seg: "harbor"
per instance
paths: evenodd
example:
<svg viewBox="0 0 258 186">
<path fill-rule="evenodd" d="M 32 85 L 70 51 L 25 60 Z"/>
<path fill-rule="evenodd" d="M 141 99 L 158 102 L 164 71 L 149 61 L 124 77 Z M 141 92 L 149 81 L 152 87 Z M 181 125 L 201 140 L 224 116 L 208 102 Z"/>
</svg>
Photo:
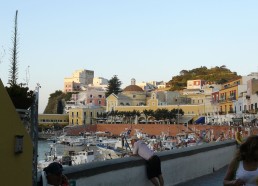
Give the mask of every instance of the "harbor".
<svg viewBox="0 0 258 186">
<path fill-rule="evenodd" d="M 157 153 L 165 151 L 172 151 L 178 149 L 199 146 L 206 144 L 220 142 L 222 141 L 235 140 L 235 134 L 240 128 L 227 126 L 211 126 L 205 125 L 199 126 L 189 125 L 188 128 L 183 125 L 178 126 L 148 125 L 144 124 L 132 125 L 118 124 L 120 125 L 100 124 L 95 129 L 105 128 L 105 131 L 90 131 L 91 127 L 73 127 L 66 131 L 66 133 L 59 136 L 53 135 L 60 132 L 53 133 L 52 137 L 45 140 L 40 140 L 38 144 L 38 170 L 41 170 L 51 162 L 56 161 L 66 166 L 71 166 L 120 158 L 128 157 L 132 149 L 130 141 L 130 136 L 135 135 L 146 143 L 150 149 Z M 254 129 L 248 130 L 241 128 L 241 134 L 243 138 L 244 138 L 250 135 L 250 130 L 254 135 L 258 131 Z M 148 134 L 146 131 L 155 126 L 155 132 L 160 131 L 160 135 L 155 135 L 155 133 Z M 164 128 L 171 129 L 171 133 L 164 132 Z M 178 130 L 181 129 L 179 133 L 173 133 L 173 128 Z M 119 134 L 115 131 L 120 128 Z M 121 130 L 123 126 L 128 126 L 122 130 Z"/>
</svg>

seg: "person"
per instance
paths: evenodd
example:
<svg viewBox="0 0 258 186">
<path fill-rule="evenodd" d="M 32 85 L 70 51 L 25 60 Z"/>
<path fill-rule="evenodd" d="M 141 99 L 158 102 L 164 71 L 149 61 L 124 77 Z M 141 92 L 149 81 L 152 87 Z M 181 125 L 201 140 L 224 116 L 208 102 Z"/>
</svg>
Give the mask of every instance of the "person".
<svg viewBox="0 0 258 186">
<path fill-rule="evenodd" d="M 224 134 L 222 133 L 221 132 L 219 136 L 216 141 L 216 142 L 223 141 L 224 141 Z"/>
<path fill-rule="evenodd" d="M 244 185 L 247 186 L 253 186 L 258 185 L 258 136 L 252 135 L 254 136 L 250 136 L 242 143 L 237 151 L 235 156 L 230 163 L 227 170 L 224 180 L 224 186 L 231 186 L 229 185 L 236 186 Z"/>
<path fill-rule="evenodd" d="M 133 149 L 132 156 L 139 156 L 146 160 L 146 164 L 147 174 L 148 179 L 156 186 L 163 186 L 164 184 L 163 175 L 162 177 L 161 168 L 161 163 L 160 158 L 156 155 L 154 155 L 154 152 L 146 145 L 144 141 L 138 139 L 137 136 L 132 136 L 131 138 L 131 142 Z"/>
<path fill-rule="evenodd" d="M 236 132 L 235 135 L 235 139 L 238 145 L 239 145 L 243 142 L 242 131 L 241 127 L 238 127 Z"/>
<path fill-rule="evenodd" d="M 48 165 L 48 166 L 43 169 L 41 178 L 40 183 L 39 185 L 42 186 L 69 186 L 68 180 L 64 174 L 61 172 L 63 172 L 63 168 L 61 164 L 57 162 L 53 162 Z"/>
</svg>

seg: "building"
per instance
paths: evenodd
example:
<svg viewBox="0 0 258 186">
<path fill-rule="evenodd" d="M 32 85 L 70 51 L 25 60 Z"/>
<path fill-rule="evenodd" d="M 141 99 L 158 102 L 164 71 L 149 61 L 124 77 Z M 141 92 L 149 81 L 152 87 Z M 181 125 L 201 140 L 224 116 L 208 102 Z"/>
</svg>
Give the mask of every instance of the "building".
<svg viewBox="0 0 258 186">
<path fill-rule="evenodd" d="M 248 85 L 248 81 L 254 78 L 257 78 L 257 76 L 242 76 L 242 77 L 231 81 L 226 83 L 222 85 L 222 89 L 219 92 L 219 110 L 220 114 L 235 113 L 239 114 L 248 109 L 247 106 L 248 102 L 243 98 L 249 97 L 246 92 L 248 88 L 247 83 Z"/>
<path fill-rule="evenodd" d="M 69 124 L 69 115 L 67 114 L 39 114 L 38 117 L 38 122 L 39 126 L 46 127 L 51 127 L 55 125 L 58 126 L 63 127 Z"/>
<path fill-rule="evenodd" d="M 93 83 L 94 73 L 94 71 L 88 70 L 76 70 L 72 75 L 72 77 L 70 77 L 64 78 L 64 92 L 76 92 L 81 90 L 81 86 L 85 86 Z"/>
<path fill-rule="evenodd" d="M 0 161 L 1 167 L 0 171 L 1 177 L 1 185 L 5 186 L 10 185 L 32 185 L 32 177 L 33 179 L 32 173 L 33 161 L 32 163 L 33 157 L 33 149 L 31 137 L 29 135 L 20 119 L 20 118 L 14 107 L 10 98 L 3 85 L 0 79 L 0 103 L 1 121 L 3 125 L 1 127 L 1 133 L 0 148 L 1 156 Z"/>
<path fill-rule="evenodd" d="M 74 108 L 83 107 L 88 105 L 93 106 L 105 106 L 106 104 L 105 90 L 103 88 L 99 87 L 87 87 L 86 89 L 75 94 L 72 94 L 71 100 L 67 101 L 66 102 L 65 109 L 65 113 L 69 113 L 69 109 Z"/>
<path fill-rule="evenodd" d="M 83 106 L 85 107 L 71 108 L 69 111 L 69 125 L 73 126 L 86 125 L 96 124 L 97 118 L 102 115 L 105 111 L 105 109 L 104 107 L 96 106 Z"/>
<path fill-rule="evenodd" d="M 198 79 L 200 80 L 188 80 L 187 83 L 187 89 L 203 89 L 204 84 L 205 86 L 205 82 L 206 81 L 202 80 Z"/>
<path fill-rule="evenodd" d="M 120 106 L 131 106 L 129 107 L 136 106 L 142 106 L 146 105 L 146 101 L 147 96 L 145 91 L 140 87 L 136 85 L 136 82 L 134 78 L 132 79 L 131 80 L 131 85 L 128 86 L 124 88 L 122 92 L 116 95 L 114 94 L 109 95 L 107 99 L 106 97 L 107 104 L 106 107 L 106 111 L 109 112 L 116 109 L 115 108 L 115 107 Z"/>
<path fill-rule="evenodd" d="M 203 104 L 196 104 L 198 103 L 191 104 L 190 99 L 180 95 L 178 92 L 163 91 L 159 91 L 147 92 L 142 90 L 139 86 L 135 85 L 135 79 L 131 79 L 131 85 L 128 86 L 120 93 L 118 95 L 112 94 L 106 98 L 107 105 L 106 110 L 107 112 L 116 111 L 131 111 L 136 110 L 141 113 L 145 110 L 152 110 L 154 111 L 158 109 L 166 109 L 170 110 L 175 109 L 181 109 L 184 111 L 185 115 L 188 119 L 180 122 L 186 123 L 193 118 L 199 118 L 200 115 L 204 113 L 205 108 L 204 108 Z M 188 99 L 189 103 L 186 103 Z M 141 116 L 141 118 L 145 116 Z"/>
<path fill-rule="evenodd" d="M 108 79 L 106 79 L 102 77 L 95 77 L 93 78 L 93 82 L 92 86 L 95 87 L 100 87 L 105 90 L 106 90 L 106 89 L 108 85 Z"/>
</svg>

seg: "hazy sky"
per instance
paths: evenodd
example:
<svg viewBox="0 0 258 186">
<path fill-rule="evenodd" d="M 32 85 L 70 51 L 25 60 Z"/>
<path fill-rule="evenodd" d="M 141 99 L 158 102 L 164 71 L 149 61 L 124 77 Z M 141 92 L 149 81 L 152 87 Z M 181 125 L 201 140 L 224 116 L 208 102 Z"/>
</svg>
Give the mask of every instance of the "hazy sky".
<svg viewBox="0 0 258 186">
<path fill-rule="evenodd" d="M 63 83 L 64 77 L 70 77 L 75 70 L 82 69 L 95 70 L 95 77 L 99 76 L 109 79 L 115 74 L 122 82 L 124 87 L 130 84 L 130 79 L 135 78 L 137 82 L 156 80 L 157 81 L 168 81 L 182 70 L 189 70 L 202 66 L 211 67 L 224 65 L 231 70 L 236 72 L 240 75 L 247 75 L 258 70 L 258 0 L 252 0 L 141 0 L 79 0 L 75 1 L 55 0 L 33 1 L 10 0 L 0 4 L 0 77 L 5 86 L 8 82 L 12 43 L 15 13 L 18 9 L 19 56 L 18 60 L 19 76 L 18 82 L 26 82 L 26 77 L 29 77 L 29 86 L 33 91 L 37 83 L 41 83 L 39 109 L 40 114 L 44 111 L 50 94 L 58 90 L 63 90 Z M 29 68 L 29 76 L 25 73 Z"/>
</svg>

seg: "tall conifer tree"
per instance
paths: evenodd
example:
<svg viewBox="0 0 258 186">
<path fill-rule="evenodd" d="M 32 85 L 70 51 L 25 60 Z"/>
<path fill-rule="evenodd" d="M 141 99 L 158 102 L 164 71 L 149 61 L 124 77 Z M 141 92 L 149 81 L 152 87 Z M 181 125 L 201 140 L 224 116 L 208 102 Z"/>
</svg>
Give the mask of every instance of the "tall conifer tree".
<svg viewBox="0 0 258 186">
<path fill-rule="evenodd" d="M 110 96 L 109 95 L 113 93 L 117 95 L 119 93 L 122 91 L 120 87 L 121 87 L 122 83 L 118 78 L 117 75 L 114 75 L 108 82 L 107 92 L 106 93 L 106 97 Z"/>
<path fill-rule="evenodd" d="M 18 60 L 17 62 L 18 56 L 18 27 L 17 22 L 18 10 L 16 10 L 15 19 L 14 31 L 12 39 L 13 43 L 13 48 L 11 50 L 11 63 L 9 73 L 9 82 L 10 86 L 17 85 L 18 75 Z"/>
</svg>

